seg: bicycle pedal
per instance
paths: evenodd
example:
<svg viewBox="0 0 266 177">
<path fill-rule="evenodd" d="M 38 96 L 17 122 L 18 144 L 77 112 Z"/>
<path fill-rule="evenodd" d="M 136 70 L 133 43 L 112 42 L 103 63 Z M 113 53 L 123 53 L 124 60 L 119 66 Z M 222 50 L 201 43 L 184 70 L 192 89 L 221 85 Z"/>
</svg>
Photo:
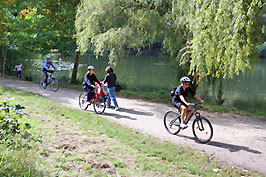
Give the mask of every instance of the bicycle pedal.
<svg viewBox="0 0 266 177">
<path fill-rule="evenodd" d="M 184 130 L 189 127 L 188 126 L 181 128 L 180 126 L 181 130 Z"/>
</svg>

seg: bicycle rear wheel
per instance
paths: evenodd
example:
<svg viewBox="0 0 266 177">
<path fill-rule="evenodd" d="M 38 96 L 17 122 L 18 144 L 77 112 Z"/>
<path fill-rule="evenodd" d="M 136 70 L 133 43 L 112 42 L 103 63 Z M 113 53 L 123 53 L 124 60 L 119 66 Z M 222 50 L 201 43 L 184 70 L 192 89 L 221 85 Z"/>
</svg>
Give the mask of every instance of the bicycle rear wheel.
<svg viewBox="0 0 266 177">
<path fill-rule="evenodd" d="M 55 79 L 55 78 L 51 80 L 50 87 L 52 91 L 56 92 L 58 90 L 60 85 L 58 81 Z"/>
<path fill-rule="evenodd" d="M 164 125 L 166 129 L 169 133 L 174 135 L 178 134 L 181 129 L 180 130 L 180 125 L 181 121 L 180 114 L 177 113 L 172 111 L 170 111 L 166 113 L 164 117 Z"/>
<path fill-rule="evenodd" d="M 93 107 L 94 105 L 94 110 L 96 113 L 97 114 L 101 114 L 105 111 L 106 105 L 106 103 L 105 98 L 99 95 L 96 95 L 98 96 L 94 99 L 94 103 Z"/>
<path fill-rule="evenodd" d="M 213 130 L 212 126 L 210 122 L 207 118 L 203 117 L 199 117 L 201 118 L 197 118 L 193 121 L 192 126 L 193 133 L 197 141 L 204 144 L 209 142 L 212 138 L 213 134 Z"/>
<path fill-rule="evenodd" d="M 82 92 L 79 97 L 79 105 L 82 110 L 86 110 L 87 109 L 89 105 L 87 101 L 87 94 L 84 92 Z"/>
</svg>

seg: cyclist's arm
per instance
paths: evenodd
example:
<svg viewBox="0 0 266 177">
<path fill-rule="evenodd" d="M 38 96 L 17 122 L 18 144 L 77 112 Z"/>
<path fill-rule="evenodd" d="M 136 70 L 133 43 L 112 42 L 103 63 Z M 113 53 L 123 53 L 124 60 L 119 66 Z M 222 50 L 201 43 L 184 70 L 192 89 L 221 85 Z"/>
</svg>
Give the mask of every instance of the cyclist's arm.
<svg viewBox="0 0 266 177">
<path fill-rule="evenodd" d="M 189 105 L 189 104 L 185 99 L 183 95 L 178 96 L 180 97 L 181 101 L 187 105 L 188 107 Z"/>
<path fill-rule="evenodd" d="M 203 102 L 204 102 L 198 95 L 194 95 L 194 99 L 195 97 L 198 101 Z"/>
<path fill-rule="evenodd" d="M 94 76 L 94 81 L 97 82 L 101 87 L 102 85 L 97 78 L 95 74 Z"/>
<path fill-rule="evenodd" d="M 52 62 L 51 63 L 51 64 L 54 69 L 55 71 L 56 69 L 56 68 Z"/>
<path fill-rule="evenodd" d="M 107 79 L 108 75 L 106 75 L 103 81 L 104 85 L 107 81 Z"/>
</svg>

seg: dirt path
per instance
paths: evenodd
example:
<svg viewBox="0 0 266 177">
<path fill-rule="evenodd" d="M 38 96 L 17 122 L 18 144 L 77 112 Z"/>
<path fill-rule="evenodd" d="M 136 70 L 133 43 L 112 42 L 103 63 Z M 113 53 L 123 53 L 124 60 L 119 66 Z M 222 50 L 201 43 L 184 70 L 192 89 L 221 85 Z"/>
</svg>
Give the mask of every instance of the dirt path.
<svg viewBox="0 0 266 177">
<path fill-rule="evenodd" d="M 163 115 L 169 110 L 174 110 L 173 108 L 167 105 L 155 103 L 151 103 L 139 100 L 133 100 L 121 98 L 117 98 L 121 108 L 120 112 L 116 112 L 110 109 L 107 109 L 104 116 L 129 127 L 134 128 L 145 134 L 150 134 L 162 140 L 165 140 L 204 151 L 209 154 L 213 155 L 214 158 L 218 160 L 234 166 L 240 166 L 250 170 L 261 172 L 266 174 L 266 170 L 265 166 L 266 162 L 266 122 L 249 117 L 245 117 L 232 114 L 221 114 L 209 113 L 201 111 L 202 115 L 209 118 L 213 125 L 214 131 L 214 136 L 211 142 L 207 145 L 197 144 L 194 140 L 191 128 L 186 129 L 176 136 L 170 135 L 167 133 L 163 125 Z M 48 90 L 41 90 L 37 84 L 31 82 L 8 79 L 0 77 L 0 85 L 6 86 L 31 92 L 41 94 L 41 95 L 58 101 L 66 105 L 79 109 L 78 102 L 79 91 L 67 89 L 61 89 L 55 93 Z M 91 106 L 88 111 L 93 111 Z"/>
</svg>

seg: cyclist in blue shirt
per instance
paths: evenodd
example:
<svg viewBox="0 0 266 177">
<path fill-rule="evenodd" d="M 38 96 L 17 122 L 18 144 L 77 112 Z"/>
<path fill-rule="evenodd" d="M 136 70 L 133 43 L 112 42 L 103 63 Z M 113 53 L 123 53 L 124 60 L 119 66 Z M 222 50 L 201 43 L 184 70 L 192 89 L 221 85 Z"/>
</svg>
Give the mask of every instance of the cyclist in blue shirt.
<svg viewBox="0 0 266 177">
<path fill-rule="evenodd" d="M 52 62 L 51 60 L 52 58 L 51 56 L 47 56 L 47 59 L 44 64 L 42 68 L 43 74 L 44 72 L 45 78 L 43 83 L 43 87 L 45 88 L 47 84 L 48 74 L 46 73 L 53 73 L 52 69 L 51 71 L 50 69 L 51 65 L 54 69 L 55 71 L 56 69 L 56 68 Z"/>
</svg>

